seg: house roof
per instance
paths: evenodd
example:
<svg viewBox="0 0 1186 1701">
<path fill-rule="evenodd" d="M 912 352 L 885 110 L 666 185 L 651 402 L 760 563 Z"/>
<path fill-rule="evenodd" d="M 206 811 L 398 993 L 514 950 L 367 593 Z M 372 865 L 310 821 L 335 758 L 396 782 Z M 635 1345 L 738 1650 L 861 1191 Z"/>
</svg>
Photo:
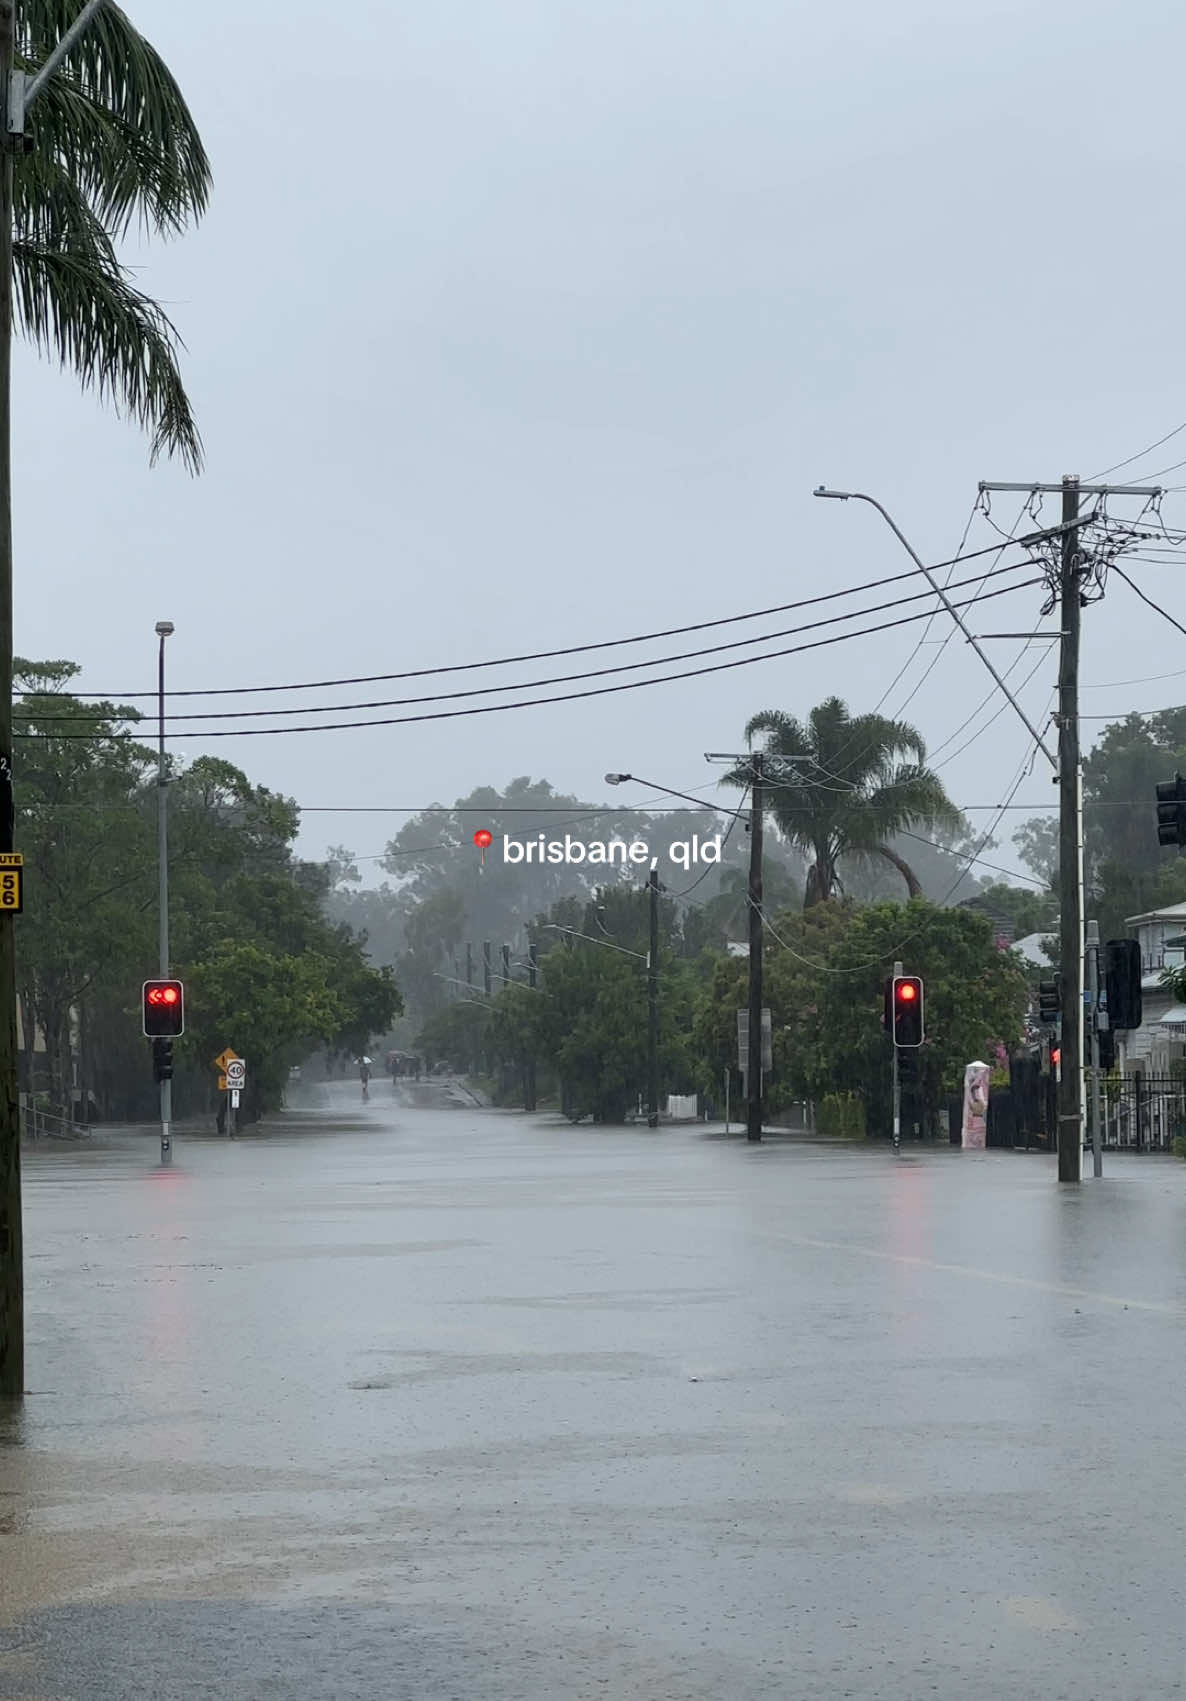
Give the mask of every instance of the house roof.
<svg viewBox="0 0 1186 1701">
<path fill-rule="evenodd" d="M 1186 902 L 1166 906 L 1152 911 L 1126 918 L 1126 925 L 1131 926 L 1144 922 L 1160 920 L 1186 922 Z"/>
<path fill-rule="evenodd" d="M 1041 949 L 1042 941 L 1051 937 L 1050 929 L 1028 935 L 1012 942 L 1011 949 L 1020 953 L 1027 963 L 1050 970 L 1051 966 L 1049 959 Z"/>
</svg>

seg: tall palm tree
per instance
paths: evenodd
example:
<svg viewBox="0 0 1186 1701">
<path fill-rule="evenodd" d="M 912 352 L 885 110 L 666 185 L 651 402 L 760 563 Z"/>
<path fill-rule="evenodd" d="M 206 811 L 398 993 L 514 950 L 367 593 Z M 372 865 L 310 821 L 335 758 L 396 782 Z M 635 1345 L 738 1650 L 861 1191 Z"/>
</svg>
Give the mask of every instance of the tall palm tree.
<svg viewBox="0 0 1186 1701">
<path fill-rule="evenodd" d="M 116 5 L 104 4 L 30 111 L 31 152 L 16 155 L 13 176 L 13 313 L 23 333 L 151 434 L 153 460 L 163 453 L 177 456 L 194 472 L 202 465 L 201 440 L 178 367 L 178 334 L 162 307 L 136 287 L 129 269 L 118 257 L 116 246 L 134 224 L 161 236 L 175 235 L 200 217 L 207 203 L 211 179 L 209 161 L 181 91 L 162 59 Z M 15 7 L 14 58 L 17 68 L 35 73 L 76 17 L 82 0 L 23 0 Z"/>
<path fill-rule="evenodd" d="M 12 560 L 9 386 L 13 323 L 118 410 L 124 410 L 151 434 L 152 456 L 176 455 L 196 473 L 202 461 L 201 441 L 178 366 L 179 337 L 161 306 L 135 287 L 130 270 L 118 258 L 116 246 L 134 222 L 161 235 L 175 234 L 202 214 L 210 190 L 210 165 L 177 84 L 163 62 L 115 4 L 101 6 L 39 94 L 30 116 L 29 151 L 13 154 L 7 132 L 0 142 L 0 307 L 0 852 L 13 848 L 12 761 Z M 0 1396 L 22 1396 L 24 1356 L 22 1244 L 14 935 L 10 924 L 0 927 Z M 11 68 L 36 73 L 81 14 L 81 0 L 0 0 L 0 111 L 7 113 Z"/>
<path fill-rule="evenodd" d="M 829 899 L 841 888 L 836 865 L 841 858 L 883 857 L 902 873 L 910 896 L 920 895 L 921 887 L 911 867 L 886 841 L 912 826 L 959 828 L 964 820 L 937 777 L 925 764 L 925 744 L 919 732 L 907 723 L 870 713 L 852 718 L 845 703 L 833 696 L 812 710 L 805 724 L 779 710 L 766 710 L 752 717 L 745 730 L 748 744 L 764 734 L 763 753 L 771 812 L 782 834 L 810 858 L 804 908 Z M 741 763 L 726 776 L 726 783 L 746 787 L 752 778 L 747 764 Z"/>
</svg>

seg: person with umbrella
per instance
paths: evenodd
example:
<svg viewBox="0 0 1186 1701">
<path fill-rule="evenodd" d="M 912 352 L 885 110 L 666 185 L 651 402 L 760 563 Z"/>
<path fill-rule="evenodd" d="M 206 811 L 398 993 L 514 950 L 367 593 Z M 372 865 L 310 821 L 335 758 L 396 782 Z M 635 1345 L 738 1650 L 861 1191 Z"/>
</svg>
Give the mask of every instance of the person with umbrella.
<svg viewBox="0 0 1186 1701">
<path fill-rule="evenodd" d="M 369 1085 L 371 1058 L 364 1056 L 359 1059 L 359 1070 L 362 1092 L 362 1099 L 365 1103 L 369 1100 L 368 1083 Z"/>
</svg>

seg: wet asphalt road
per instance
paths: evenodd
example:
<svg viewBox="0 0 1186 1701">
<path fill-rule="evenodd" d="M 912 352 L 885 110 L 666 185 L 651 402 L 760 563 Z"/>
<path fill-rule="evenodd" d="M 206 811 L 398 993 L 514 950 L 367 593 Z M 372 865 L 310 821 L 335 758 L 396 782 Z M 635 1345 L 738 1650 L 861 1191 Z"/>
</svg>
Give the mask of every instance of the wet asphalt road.
<svg viewBox="0 0 1186 1701">
<path fill-rule="evenodd" d="M 894 1161 L 887 1151 L 708 1139 L 695 1130 L 601 1131 L 429 1103 L 433 1090 L 377 1083 L 368 1107 L 335 1088 L 336 1115 L 308 1112 L 240 1142 L 178 1138 L 173 1170 L 158 1170 L 153 1137 L 26 1156 L 30 1392 L 23 1414 L 0 1422 L 0 1701 L 198 1701 L 198 1697 L 428 1701 L 861 1697 L 1142 1701 L 1186 1692 L 1186 1165 L 1109 1157 L 1105 1182 L 1059 1189 L 1048 1158 L 935 1151 Z"/>
</svg>

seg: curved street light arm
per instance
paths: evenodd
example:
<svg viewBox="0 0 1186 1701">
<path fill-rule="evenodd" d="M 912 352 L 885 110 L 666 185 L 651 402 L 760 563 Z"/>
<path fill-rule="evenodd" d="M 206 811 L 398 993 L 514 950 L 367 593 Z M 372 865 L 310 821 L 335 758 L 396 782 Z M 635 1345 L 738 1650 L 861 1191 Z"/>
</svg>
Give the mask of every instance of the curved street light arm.
<svg viewBox="0 0 1186 1701">
<path fill-rule="evenodd" d="M 860 492 L 834 491 L 821 486 L 814 491 L 813 495 L 840 500 L 857 500 L 865 502 L 877 510 L 895 534 L 989 672 L 1004 696 L 1028 730 L 1035 742 L 1057 774 L 1058 761 L 978 642 L 968 629 L 963 619 L 927 566 L 921 559 L 883 505 L 870 495 Z"/>
</svg>

